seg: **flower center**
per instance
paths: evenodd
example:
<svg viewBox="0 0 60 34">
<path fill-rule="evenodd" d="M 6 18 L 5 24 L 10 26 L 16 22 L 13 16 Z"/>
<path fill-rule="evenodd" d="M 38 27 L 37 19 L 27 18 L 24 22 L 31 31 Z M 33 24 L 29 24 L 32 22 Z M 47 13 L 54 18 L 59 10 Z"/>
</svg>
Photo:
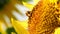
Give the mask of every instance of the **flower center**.
<svg viewBox="0 0 60 34">
<path fill-rule="evenodd" d="M 8 5 L 9 0 L 0 0 L 0 10 L 2 10 L 7 3 Z"/>
</svg>

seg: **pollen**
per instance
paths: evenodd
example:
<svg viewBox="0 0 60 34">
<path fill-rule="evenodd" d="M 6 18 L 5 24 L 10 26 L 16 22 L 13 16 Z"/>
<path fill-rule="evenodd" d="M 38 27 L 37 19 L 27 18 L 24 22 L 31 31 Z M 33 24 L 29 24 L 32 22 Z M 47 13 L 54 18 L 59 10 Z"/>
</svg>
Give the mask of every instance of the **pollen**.
<svg viewBox="0 0 60 34">
<path fill-rule="evenodd" d="M 55 32 L 55 28 L 60 27 L 59 25 L 60 25 L 59 23 L 60 23 L 60 18 L 59 18 L 59 15 L 60 15 L 59 11 L 60 12 L 60 1 L 57 1 L 57 0 L 49 0 L 49 1 L 48 0 L 46 1 L 46 0 L 42 0 L 38 2 L 38 4 L 33 8 L 33 10 L 31 11 L 31 14 L 29 15 L 29 21 L 28 22 L 29 23 L 29 32 L 30 32 L 30 34 L 53 34 Z M 54 2 L 54 3 L 50 3 L 51 1 Z M 55 3 L 55 2 L 57 2 Z M 56 6 L 58 6 L 56 7 Z M 48 1 L 48 2 L 47 1 Z M 59 3 L 58 3 L 59 2 Z M 59 20 L 58 19 L 59 19 Z"/>
</svg>

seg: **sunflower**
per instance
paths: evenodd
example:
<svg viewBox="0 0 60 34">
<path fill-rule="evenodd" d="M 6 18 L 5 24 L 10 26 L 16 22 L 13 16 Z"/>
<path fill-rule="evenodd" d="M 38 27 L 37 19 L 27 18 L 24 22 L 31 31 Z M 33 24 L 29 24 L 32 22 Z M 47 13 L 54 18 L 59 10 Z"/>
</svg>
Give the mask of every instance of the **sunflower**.
<svg viewBox="0 0 60 34">
<path fill-rule="evenodd" d="M 60 34 L 59 31 L 60 33 L 60 27 L 59 29 L 60 25 L 60 0 L 40 0 L 38 3 L 33 9 L 30 13 L 28 12 L 29 19 L 28 24 L 29 22 L 28 26 L 29 24 L 29 30 L 30 34 Z"/>
</svg>

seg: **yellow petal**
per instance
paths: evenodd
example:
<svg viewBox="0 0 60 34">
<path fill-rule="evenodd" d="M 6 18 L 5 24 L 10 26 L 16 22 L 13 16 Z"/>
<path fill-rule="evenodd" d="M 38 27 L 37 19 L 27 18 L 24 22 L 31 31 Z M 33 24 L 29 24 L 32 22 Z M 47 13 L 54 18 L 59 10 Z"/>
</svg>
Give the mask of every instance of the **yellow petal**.
<svg viewBox="0 0 60 34">
<path fill-rule="evenodd" d="M 60 34 L 60 27 L 55 29 L 55 33 L 53 34 Z"/>
<path fill-rule="evenodd" d="M 3 28 L 3 24 L 5 24 L 0 21 L 0 31 L 2 34 L 6 34 L 6 32 Z"/>
<path fill-rule="evenodd" d="M 35 5 L 41 0 L 32 0 L 34 1 L 34 5 Z"/>
<path fill-rule="evenodd" d="M 18 34 L 29 34 L 28 30 L 25 29 L 20 23 L 21 22 L 18 22 L 12 18 L 12 20 L 11 18 L 12 24 Z"/>
<path fill-rule="evenodd" d="M 17 21 L 15 22 L 20 23 L 20 25 L 26 29 L 28 28 L 28 20 L 24 21 Z"/>
<path fill-rule="evenodd" d="M 31 10 L 33 9 L 34 5 L 26 3 L 27 2 L 23 2 L 24 6 L 25 6 Z"/>
</svg>

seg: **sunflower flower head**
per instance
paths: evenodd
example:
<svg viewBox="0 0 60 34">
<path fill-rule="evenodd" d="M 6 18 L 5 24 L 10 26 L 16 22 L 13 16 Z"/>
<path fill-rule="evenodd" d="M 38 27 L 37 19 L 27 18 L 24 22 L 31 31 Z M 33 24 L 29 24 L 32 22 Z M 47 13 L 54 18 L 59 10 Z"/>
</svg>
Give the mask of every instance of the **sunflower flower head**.
<svg viewBox="0 0 60 34">
<path fill-rule="evenodd" d="M 60 27 L 60 1 L 58 0 L 42 0 L 38 2 L 38 3 L 33 9 L 30 15 L 29 16 L 29 30 L 30 34 L 54 34 L 55 31 L 58 32 L 54 29 L 59 27 Z M 57 30 L 58 30 L 59 29 L 57 29 Z"/>
</svg>

